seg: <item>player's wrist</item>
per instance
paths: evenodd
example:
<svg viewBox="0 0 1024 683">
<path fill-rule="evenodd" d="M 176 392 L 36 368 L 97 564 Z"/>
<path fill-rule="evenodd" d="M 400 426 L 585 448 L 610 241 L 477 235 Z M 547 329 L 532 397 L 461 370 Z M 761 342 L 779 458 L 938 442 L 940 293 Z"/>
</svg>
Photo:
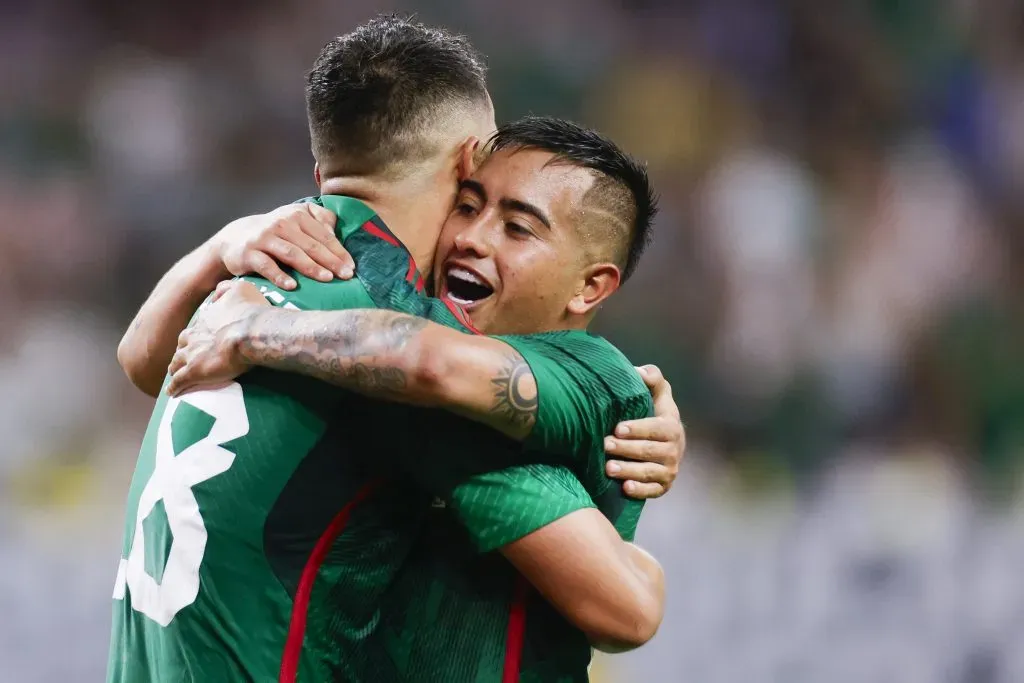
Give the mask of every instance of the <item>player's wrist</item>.
<svg viewBox="0 0 1024 683">
<path fill-rule="evenodd" d="M 223 352 L 228 358 L 231 364 L 249 366 L 255 364 L 251 356 L 252 350 L 252 334 L 253 318 L 257 315 L 254 313 L 228 324 L 218 332 L 219 345 Z"/>
<path fill-rule="evenodd" d="M 198 285 L 208 293 L 213 291 L 219 282 L 232 277 L 232 273 L 228 269 L 223 258 L 223 246 L 216 235 L 196 249 L 196 265 L 194 273 L 194 278 Z"/>
<path fill-rule="evenodd" d="M 222 340 L 223 347 L 233 363 L 247 367 L 260 364 L 260 350 L 266 346 L 259 343 L 261 330 L 265 330 L 269 322 L 267 318 L 280 312 L 272 308 L 254 306 L 252 311 L 224 327 L 219 334 Z"/>
</svg>

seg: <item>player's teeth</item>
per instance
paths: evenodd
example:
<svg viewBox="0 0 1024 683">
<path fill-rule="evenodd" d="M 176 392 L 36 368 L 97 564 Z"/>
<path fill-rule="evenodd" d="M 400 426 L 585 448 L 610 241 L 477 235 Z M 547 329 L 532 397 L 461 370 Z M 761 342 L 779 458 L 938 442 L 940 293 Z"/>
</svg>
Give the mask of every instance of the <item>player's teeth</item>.
<svg viewBox="0 0 1024 683">
<path fill-rule="evenodd" d="M 449 268 L 448 275 L 451 277 L 455 277 L 459 279 L 479 285 L 486 286 L 486 283 L 473 273 L 467 270 L 457 267 Z"/>
</svg>

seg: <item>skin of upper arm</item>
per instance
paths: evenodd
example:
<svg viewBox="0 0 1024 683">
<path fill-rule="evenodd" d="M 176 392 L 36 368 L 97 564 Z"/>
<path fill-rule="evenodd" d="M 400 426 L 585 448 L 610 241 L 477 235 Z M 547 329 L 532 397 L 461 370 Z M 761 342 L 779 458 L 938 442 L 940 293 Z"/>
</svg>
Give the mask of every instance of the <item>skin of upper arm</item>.
<svg viewBox="0 0 1024 683">
<path fill-rule="evenodd" d="M 624 544 L 609 521 L 597 509 L 587 508 L 569 514 L 502 548 L 501 552 L 565 618 L 587 634 L 592 642 L 617 643 L 623 649 L 639 646 L 650 636 L 660 620 L 660 608 L 623 556 Z"/>
<path fill-rule="evenodd" d="M 512 438 L 523 441 L 530 433 L 535 423 L 538 403 L 537 384 L 528 364 L 521 354 L 505 342 L 495 338 L 468 335 L 431 322 L 427 329 L 426 347 L 419 354 L 421 377 L 425 384 L 433 388 L 437 405 L 494 428 Z"/>
<path fill-rule="evenodd" d="M 587 634 L 592 643 L 614 644 L 615 648 L 628 649 L 641 645 L 657 629 L 662 613 L 659 596 L 630 560 L 629 548 L 608 518 L 594 506 L 593 501 L 579 479 L 565 467 L 537 464 L 519 466 L 475 476 L 456 487 L 450 495 L 450 508 L 481 552 L 497 548 L 564 617 Z"/>
</svg>

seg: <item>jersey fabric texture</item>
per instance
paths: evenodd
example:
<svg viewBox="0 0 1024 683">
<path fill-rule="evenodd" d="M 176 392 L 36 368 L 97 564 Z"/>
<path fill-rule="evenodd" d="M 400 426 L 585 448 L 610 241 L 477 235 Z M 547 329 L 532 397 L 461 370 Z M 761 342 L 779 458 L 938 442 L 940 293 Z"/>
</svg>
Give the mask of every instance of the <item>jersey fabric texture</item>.
<svg viewBox="0 0 1024 683">
<path fill-rule="evenodd" d="M 621 421 L 646 417 L 653 413 L 650 394 L 627 359 L 603 339 L 576 331 L 502 338 L 525 356 L 538 383 L 538 421 L 525 445 L 528 451 L 562 454 L 562 463 L 526 464 L 476 475 L 456 483 L 433 507 L 412 554 L 387 596 L 374 646 L 384 648 L 398 673 L 394 680 L 488 683 L 574 683 L 587 680 L 592 651 L 585 636 L 536 595 L 496 550 L 578 509 L 596 507 L 614 524 L 623 540 L 632 541 L 643 504 L 625 497 L 618 483 L 605 477 L 604 437 Z M 494 453 L 514 445 L 492 434 L 480 434 L 467 448 Z"/>
</svg>

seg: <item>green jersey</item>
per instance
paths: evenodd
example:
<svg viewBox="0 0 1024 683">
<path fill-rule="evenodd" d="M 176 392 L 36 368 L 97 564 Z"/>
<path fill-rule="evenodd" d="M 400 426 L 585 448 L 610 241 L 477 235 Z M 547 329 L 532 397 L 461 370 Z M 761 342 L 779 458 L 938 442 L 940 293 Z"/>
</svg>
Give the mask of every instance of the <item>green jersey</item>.
<svg viewBox="0 0 1024 683">
<path fill-rule="evenodd" d="M 527 359 L 538 385 L 539 399 L 537 424 L 525 445 L 528 451 L 563 453 L 565 465 L 531 464 L 480 474 L 459 482 L 437 501 L 412 556 L 387 595 L 376 646 L 387 650 L 403 681 L 470 681 L 477 683 L 573 683 L 586 680 L 592 652 L 586 637 L 533 592 L 507 561 L 495 551 L 578 509 L 597 507 L 616 527 L 623 539 L 632 541 L 643 503 L 625 497 L 619 484 L 605 477 L 604 438 L 619 421 L 647 417 L 652 409 L 649 393 L 628 361 L 606 341 L 583 332 L 560 332 L 505 339 Z M 477 450 L 502 448 L 499 438 L 476 442 Z"/>
<path fill-rule="evenodd" d="M 128 496 L 124 546 L 116 583 L 109 681 L 383 681 L 393 667 L 389 651 L 364 645 L 376 633 L 382 599 L 427 522 L 432 491 L 447 492 L 479 473 L 546 458 L 517 446 L 482 452 L 460 448 L 443 449 L 433 458 L 421 453 L 428 430 L 450 424 L 444 433 L 456 439 L 488 430 L 448 414 L 369 400 L 305 377 L 258 369 L 224 388 L 158 400 L 146 434 Z M 454 305 L 422 296 L 423 284 L 407 251 L 368 207 L 354 199 L 322 196 L 319 202 L 338 214 L 337 235 L 358 262 L 357 280 L 320 283 L 296 275 L 300 288 L 288 293 L 254 277 L 272 304 L 301 309 L 393 308 L 465 330 L 469 323 Z"/>
<path fill-rule="evenodd" d="M 332 643 L 356 643 L 373 627 L 378 596 L 406 554 L 423 516 L 414 495 L 397 483 L 377 488 L 378 474 L 366 461 L 374 440 L 400 416 L 400 406 L 374 402 L 302 376 L 257 370 L 224 388 L 157 400 L 142 446 L 128 496 L 123 552 L 114 592 L 114 623 L 108 675 L 109 681 L 322 681 L 334 677 L 346 652 Z M 319 283 L 295 274 L 299 289 L 285 293 L 260 278 L 251 278 L 275 305 L 301 309 L 374 308 L 421 298 L 422 283 L 408 253 L 369 207 L 352 198 L 324 197 L 319 201 L 338 214 L 336 233 L 359 264 L 357 280 Z M 460 326 L 454 311 L 439 305 L 422 312 L 445 324 Z M 372 543 L 354 542 L 372 535 Z M 319 651 L 329 639 L 333 647 Z"/>
</svg>

